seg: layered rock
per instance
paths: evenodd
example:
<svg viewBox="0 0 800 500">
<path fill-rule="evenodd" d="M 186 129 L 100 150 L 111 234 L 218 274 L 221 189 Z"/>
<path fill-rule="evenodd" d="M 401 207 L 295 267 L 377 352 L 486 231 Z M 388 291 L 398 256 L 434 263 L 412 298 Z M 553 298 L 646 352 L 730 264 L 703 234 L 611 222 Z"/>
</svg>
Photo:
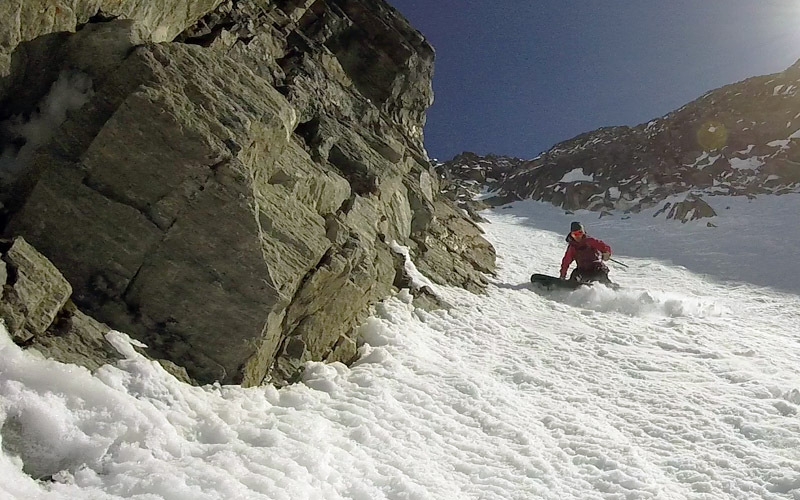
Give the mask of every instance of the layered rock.
<svg viewBox="0 0 800 500">
<path fill-rule="evenodd" d="M 110 329 L 82 312 L 72 300 L 72 287 L 55 266 L 20 236 L 11 240 L 0 241 L 0 318 L 14 341 L 20 345 L 34 349 L 45 356 L 85 367 L 92 370 L 121 359 L 120 353 L 105 339 Z M 185 370 L 166 360 L 159 360 L 164 368 L 181 380 L 191 382 Z"/>
<path fill-rule="evenodd" d="M 464 178 L 463 170 L 487 162 L 497 166 L 483 166 L 487 171 L 508 170 L 499 166 L 514 165 L 514 172 L 505 173 L 488 204 L 498 204 L 529 198 L 550 202 L 567 210 L 588 209 L 601 213 L 620 212 L 638 212 L 649 207 L 661 207 L 660 214 L 683 221 L 713 216 L 714 212 L 701 198 L 718 195 L 751 196 L 797 192 L 800 185 L 800 61 L 782 73 L 752 78 L 708 93 L 699 99 L 663 117 L 635 127 L 611 127 L 599 129 L 558 144 L 532 161 L 501 157 L 489 158 L 462 156 L 442 165 L 440 169 L 462 179 L 461 185 L 466 186 L 475 173 Z M 679 195 L 686 199 L 672 199 Z"/>
<path fill-rule="evenodd" d="M 469 152 L 464 152 L 447 162 L 436 165 L 436 169 L 442 180 L 441 192 L 468 213 L 472 220 L 479 222 L 485 221 L 478 212 L 487 208 L 500 205 L 518 200 L 515 194 L 507 194 L 502 197 L 497 195 L 502 186 L 502 182 L 510 175 L 517 171 L 526 161 L 521 159 L 494 155 L 482 156 Z"/>
<path fill-rule="evenodd" d="M 171 40 L 201 17 L 221 3 L 223 0 L 161 0 L 157 2 L 143 2 L 139 0 L 4 0 L 0 5 L 0 69 L 0 76 L 8 74 L 11 54 L 18 44 L 50 33 L 75 31 L 77 27 L 89 22 L 117 18 L 136 20 L 147 37 L 157 42 Z"/>
<path fill-rule="evenodd" d="M 6 244 L 0 263 L 0 285 L 2 285 L 2 296 L 0 300 L 0 314 L 10 335 L 17 343 L 28 343 L 33 339 L 44 334 L 55 322 L 72 293 L 72 288 L 55 267 L 23 239 L 19 238 Z"/>
<path fill-rule="evenodd" d="M 408 248 L 418 267 L 435 281 L 481 291 L 494 267 L 494 252 L 477 227 L 439 193 L 439 185 L 421 144 L 424 114 L 431 101 L 432 48 L 392 8 L 380 1 L 224 2 L 171 43 L 153 44 L 141 23 L 120 20 L 89 24 L 74 34 L 56 33 L 22 44 L 14 55 L 13 72 L 5 81 L 4 116 L 28 116 L 53 83 L 77 72 L 92 83 L 80 108 L 72 111 L 41 145 L 20 147 L 28 137 L 8 126 L 5 150 L 19 150 L 14 167 L 21 173 L 5 185 L 6 235 L 22 235 L 57 266 L 74 288 L 74 301 L 90 315 L 148 344 L 151 355 L 176 361 L 198 381 L 252 384 L 292 381 L 306 360 L 351 361 L 357 356 L 355 329 L 374 303 L 388 296 L 402 269 L 392 248 L 395 243 Z"/>
</svg>

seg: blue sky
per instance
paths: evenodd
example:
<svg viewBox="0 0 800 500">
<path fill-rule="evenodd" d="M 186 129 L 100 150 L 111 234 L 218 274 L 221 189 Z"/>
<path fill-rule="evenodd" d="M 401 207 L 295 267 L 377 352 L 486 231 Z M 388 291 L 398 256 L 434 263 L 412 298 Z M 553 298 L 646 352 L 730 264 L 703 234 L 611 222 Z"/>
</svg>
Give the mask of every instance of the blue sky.
<svg viewBox="0 0 800 500">
<path fill-rule="evenodd" d="M 435 103 L 428 112 L 425 143 L 430 156 L 444 161 L 463 151 L 531 158 L 558 142 L 601 126 L 638 124 L 670 112 L 711 90 L 749 77 L 781 71 L 800 59 L 800 0 L 541 0 L 533 1 L 511 0 L 460 1 L 452 0 L 389 0 L 432 44 L 437 52 L 434 80 Z"/>
</svg>

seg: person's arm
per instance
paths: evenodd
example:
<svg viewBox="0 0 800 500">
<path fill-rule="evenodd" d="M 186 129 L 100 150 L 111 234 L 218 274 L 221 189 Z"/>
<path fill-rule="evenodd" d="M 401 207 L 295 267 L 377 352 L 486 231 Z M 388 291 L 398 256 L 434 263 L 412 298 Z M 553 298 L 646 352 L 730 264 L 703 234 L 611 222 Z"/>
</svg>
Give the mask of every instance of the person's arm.
<svg viewBox="0 0 800 500">
<path fill-rule="evenodd" d="M 609 259 L 611 257 L 612 251 L 611 247 L 601 240 L 593 238 L 588 238 L 587 242 L 591 247 L 600 252 L 604 261 Z"/>
<path fill-rule="evenodd" d="M 593 248 L 601 253 L 607 253 L 611 254 L 612 252 L 611 247 L 601 240 L 593 238 L 587 238 L 587 243 Z"/>
<path fill-rule="evenodd" d="M 570 265 L 574 259 L 575 252 L 572 246 L 573 245 L 569 245 L 564 256 L 562 260 L 560 272 L 560 278 L 562 279 L 566 278 L 567 271 Z"/>
</svg>

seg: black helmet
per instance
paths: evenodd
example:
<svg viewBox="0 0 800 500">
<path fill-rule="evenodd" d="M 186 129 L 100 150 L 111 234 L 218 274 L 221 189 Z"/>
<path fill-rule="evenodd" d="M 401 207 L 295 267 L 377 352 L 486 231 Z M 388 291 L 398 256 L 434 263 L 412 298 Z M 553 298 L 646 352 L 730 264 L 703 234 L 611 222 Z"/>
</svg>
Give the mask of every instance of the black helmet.
<svg viewBox="0 0 800 500">
<path fill-rule="evenodd" d="M 586 234 L 585 230 L 583 226 L 580 222 L 575 221 L 571 223 L 570 230 L 565 239 L 565 241 L 569 242 L 572 241 L 578 241 L 573 238 L 572 234 L 576 231 L 580 231 Z"/>
</svg>

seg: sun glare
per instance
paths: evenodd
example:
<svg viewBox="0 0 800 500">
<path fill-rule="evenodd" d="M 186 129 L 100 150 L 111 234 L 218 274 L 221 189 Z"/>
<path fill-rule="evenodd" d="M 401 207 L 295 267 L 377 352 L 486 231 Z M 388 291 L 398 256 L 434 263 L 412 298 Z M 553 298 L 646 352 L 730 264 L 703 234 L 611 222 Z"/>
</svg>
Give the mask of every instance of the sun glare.
<svg viewBox="0 0 800 500">
<path fill-rule="evenodd" d="M 774 30 L 779 39 L 787 43 L 786 51 L 794 51 L 800 44 L 800 0 L 777 0 L 772 2 L 773 7 L 771 10 L 774 14 Z M 760 2 L 752 2 L 755 4 L 760 4 Z"/>
</svg>

